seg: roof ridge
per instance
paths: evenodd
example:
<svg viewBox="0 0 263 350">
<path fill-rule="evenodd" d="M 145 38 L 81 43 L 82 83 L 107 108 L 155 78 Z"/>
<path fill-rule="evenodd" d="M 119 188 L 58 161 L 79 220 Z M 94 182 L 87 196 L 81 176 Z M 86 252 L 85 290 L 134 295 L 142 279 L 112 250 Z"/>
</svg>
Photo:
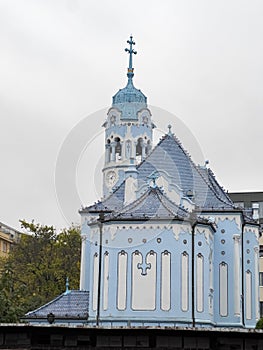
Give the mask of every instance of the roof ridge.
<svg viewBox="0 0 263 350">
<path fill-rule="evenodd" d="M 217 198 L 219 200 L 223 203 L 224 203 L 233 207 L 233 205 L 230 201 L 230 203 L 224 200 L 216 191 L 213 186 L 203 175 L 200 170 L 200 167 L 199 169 L 197 165 L 196 168 L 199 174 L 205 182 L 207 185 L 212 191 Z M 221 187 L 217 181 L 216 181 L 219 187 Z"/>
<path fill-rule="evenodd" d="M 223 188 L 219 183 L 217 180 L 215 175 L 213 171 L 209 168 L 208 169 L 208 173 L 213 179 L 217 185 L 218 187 L 224 194 L 229 200 L 231 202 L 232 202 L 231 198 L 228 196 L 227 192 L 225 192 Z"/>
</svg>

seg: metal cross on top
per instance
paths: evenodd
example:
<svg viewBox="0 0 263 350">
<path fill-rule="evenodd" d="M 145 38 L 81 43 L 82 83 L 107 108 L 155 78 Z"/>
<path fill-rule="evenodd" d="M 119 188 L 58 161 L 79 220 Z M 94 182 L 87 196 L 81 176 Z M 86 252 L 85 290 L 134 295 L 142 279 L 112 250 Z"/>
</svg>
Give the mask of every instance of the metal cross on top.
<svg viewBox="0 0 263 350">
<path fill-rule="evenodd" d="M 129 53 L 129 60 L 128 75 L 127 73 L 128 78 L 132 78 L 134 74 L 133 75 L 132 58 L 132 54 L 136 54 L 138 53 L 134 50 L 133 49 L 133 45 L 135 45 L 135 41 L 134 43 L 133 38 L 131 34 L 130 38 L 131 39 L 126 42 L 130 45 L 130 49 L 126 48 L 125 51 Z"/>
</svg>

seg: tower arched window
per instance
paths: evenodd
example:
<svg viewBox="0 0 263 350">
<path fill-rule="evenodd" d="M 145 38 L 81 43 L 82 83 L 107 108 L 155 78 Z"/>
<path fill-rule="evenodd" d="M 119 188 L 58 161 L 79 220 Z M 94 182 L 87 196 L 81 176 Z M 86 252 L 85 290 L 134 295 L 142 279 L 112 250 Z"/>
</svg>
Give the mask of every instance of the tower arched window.
<svg viewBox="0 0 263 350">
<path fill-rule="evenodd" d="M 122 151 L 121 141 L 119 137 L 115 137 L 114 141 L 116 142 L 116 146 L 115 150 L 116 154 L 116 161 L 120 160 L 121 159 Z"/>
<path fill-rule="evenodd" d="M 105 161 L 106 163 L 110 162 L 111 152 L 111 144 L 110 139 L 107 139 L 106 144 L 105 148 L 106 147 Z"/>
<path fill-rule="evenodd" d="M 136 158 L 137 162 L 140 162 L 142 159 L 142 150 L 143 140 L 142 138 L 138 138 L 136 146 Z"/>
</svg>

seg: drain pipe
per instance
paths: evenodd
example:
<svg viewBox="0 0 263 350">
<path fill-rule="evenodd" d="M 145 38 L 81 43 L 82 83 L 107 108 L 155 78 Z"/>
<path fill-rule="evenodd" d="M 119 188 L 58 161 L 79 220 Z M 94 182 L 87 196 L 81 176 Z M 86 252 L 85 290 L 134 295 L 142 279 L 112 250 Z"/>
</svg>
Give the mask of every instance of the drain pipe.
<svg viewBox="0 0 263 350">
<path fill-rule="evenodd" d="M 241 267 L 242 271 L 241 276 L 241 297 L 241 308 L 242 322 L 242 326 L 245 327 L 245 318 L 244 301 L 244 230 L 245 224 L 243 221 L 242 225 L 241 240 Z"/>
<path fill-rule="evenodd" d="M 101 279 L 102 261 L 102 233 L 104 218 L 104 212 L 100 212 L 99 215 L 98 223 L 99 229 L 99 262 L 98 281 L 98 286 L 97 305 L 96 326 L 99 326 L 100 318 L 100 307 L 101 289 Z"/>
<path fill-rule="evenodd" d="M 195 264 L 195 228 L 197 224 L 196 217 L 197 216 L 193 216 L 190 220 L 191 226 L 192 244 L 191 251 L 192 249 L 192 259 L 191 263 L 192 273 L 192 312 L 192 323 L 193 329 L 195 326 L 195 270 L 194 272 Z"/>
</svg>

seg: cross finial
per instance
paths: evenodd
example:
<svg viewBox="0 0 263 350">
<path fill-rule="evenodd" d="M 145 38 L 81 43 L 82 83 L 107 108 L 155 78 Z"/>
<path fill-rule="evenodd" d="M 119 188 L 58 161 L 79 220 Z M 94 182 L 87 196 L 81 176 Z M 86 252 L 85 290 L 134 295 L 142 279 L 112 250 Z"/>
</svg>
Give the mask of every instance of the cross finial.
<svg viewBox="0 0 263 350">
<path fill-rule="evenodd" d="M 129 49 L 127 48 L 124 50 L 129 53 L 129 64 L 127 76 L 130 82 L 133 77 L 134 76 L 132 64 L 132 54 L 136 54 L 138 53 L 134 50 L 133 49 L 133 45 L 135 45 L 135 41 L 134 43 L 133 38 L 131 34 L 130 39 L 131 40 L 127 40 L 127 42 L 130 46 Z"/>
<path fill-rule="evenodd" d="M 172 127 L 170 123 L 168 126 L 168 131 L 169 129 L 168 134 L 168 135 L 172 135 L 171 129 Z"/>
</svg>

